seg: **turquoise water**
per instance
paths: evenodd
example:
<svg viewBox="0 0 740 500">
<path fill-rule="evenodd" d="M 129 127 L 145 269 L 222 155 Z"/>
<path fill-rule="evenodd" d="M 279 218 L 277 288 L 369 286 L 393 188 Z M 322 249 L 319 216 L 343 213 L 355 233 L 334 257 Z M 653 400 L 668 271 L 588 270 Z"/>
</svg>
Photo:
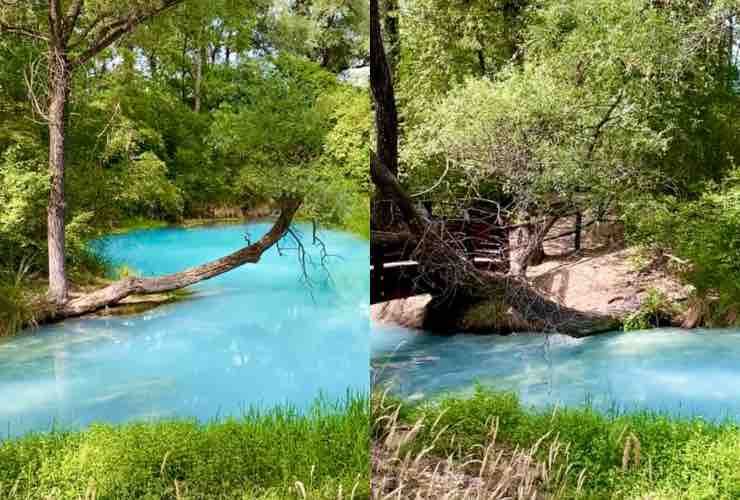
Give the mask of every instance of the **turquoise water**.
<svg viewBox="0 0 740 500">
<path fill-rule="evenodd" d="M 413 400 L 423 399 L 446 393 L 471 393 L 476 383 L 499 390 L 517 392 L 524 404 L 537 407 L 590 405 L 604 411 L 627 411 L 650 410 L 678 416 L 700 416 L 714 420 L 729 418 L 740 422 L 740 330 L 693 330 L 665 329 L 631 332 L 618 332 L 582 339 L 576 339 L 560 335 L 522 334 L 507 336 L 458 335 L 450 337 L 434 336 L 399 328 L 373 326 L 371 337 L 374 382 L 381 386 L 390 385 L 392 392 Z"/>
<path fill-rule="evenodd" d="M 321 394 L 332 401 L 345 396 L 348 390 L 366 391 L 368 387 L 368 357 L 369 247 L 367 242 L 345 233 L 326 231 L 321 234 L 329 252 L 337 257 L 327 260 L 329 275 L 319 268 L 311 268 L 312 286 L 302 281 L 299 263 L 290 241 L 283 242 L 284 256 L 273 247 L 257 265 L 248 265 L 194 287 L 193 298 L 134 316 L 71 320 L 0 342 L 0 433 L 14 435 L 56 427 L 77 428 L 95 421 L 115 422 L 166 417 L 196 417 L 203 420 L 242 413 L 247 407 L 288 403 L 304 410 Z M 100 241 L 98 247 L 112 262 L 125 263 L 143 275 L 174 272 L 214 259 L 243 246 L 246 230 L 254 240 L 267 230 L 268 224 L 138 231 Z M 311 245 L 310 228 L 303 227 L 307 248 L 317 258 L 319 250 Z"/>
</svg>

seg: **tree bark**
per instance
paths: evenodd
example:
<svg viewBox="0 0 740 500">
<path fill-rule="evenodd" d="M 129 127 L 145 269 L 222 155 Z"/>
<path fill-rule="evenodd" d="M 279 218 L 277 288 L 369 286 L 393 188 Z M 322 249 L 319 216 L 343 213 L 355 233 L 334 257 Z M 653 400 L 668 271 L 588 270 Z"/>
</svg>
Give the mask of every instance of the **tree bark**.
<svg viewBox="0 0 740 500">
<path fill-rule="evenodd" d="M 384 24 L 386 36 L 387 37 L 389 66 L 390 66 L 392 75 L 396 75 L 398 66 L 400 59 L 400 48 L 401 50 L 399 27 L 399 9 L 398 0 L 385 0 L 384 5 Z"/>
<path fill-rule="evenodd" d="M 178 290 L 223 274 L 246 264 L 258 263 L 262 255 L 286 234 L 301 203 L 300 199 L 286 199 L 281 202 L 281 213 L 269 231 L 258 241 L 222 258 L 176 273 L 159 277 L 143 278 L 134 277 L 118 281 L 96 291 L 73 298 L 62 304 L 54 303 L 49 304 L 36 320 L 40 323 L 50 322 L 94 312 L 103 308 L 114 305 L 130 295 L 162 293 Z"/>
<path fill-rule="evenodd" d="M 543 262 L 545 255 L 543 244 L 545 238 L 557 219 L 556 217 L 549 217 L 545 222 L 537 223 L 524 224 L 517 227 L 511 231 L 509 240 L 510 256 L 510 265 L 509 274 L 521 278 L 525 278 L 527 269 L 531 265 L 537 265 Z"/>
<path fill-rule="evenodd" d="M 65 194 L 64 190 L 65 162 L 65 133 L 67 104 L 71 75 L 66 53 L 60 43 L 50 45 L 49 54 L 49 81 L 50 91 L 48 109 L 49 155 L 50 190 L 47 211 L 48 237 L 49 298 L 53 303 L 62 304 L 67 300 L 68 288 L 65 266 Z"/>
<path fill-rule="evenodd" d="M 375 106 L 375 110 L 377 142 L 377 154 L 379 162 L 386 167 L 393 176 L 398 174 L 398 116 L 395 99 L 392 74 L 385 54 L 380 23 L 378 0 L 371 0 L 370 45 L 370 77 Z"/>
</svg>

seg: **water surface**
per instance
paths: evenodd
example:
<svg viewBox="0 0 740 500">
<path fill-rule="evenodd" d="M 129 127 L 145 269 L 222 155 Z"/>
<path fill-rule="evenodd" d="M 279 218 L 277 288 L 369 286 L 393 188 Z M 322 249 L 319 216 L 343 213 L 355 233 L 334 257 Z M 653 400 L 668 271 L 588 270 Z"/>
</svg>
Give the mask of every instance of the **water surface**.
<svg viewBox="0 0 740 500">
<path fill-rule="evenodd" d="M 457 335 L 450 337 L 433 336 L 402 328 L 373 326 L 371 341 L 375 383 L 390 384 L 393 392 L 411 399 L 423 399 L 450 392 L 471 393 L 477 383 L 497 390 L 518 392 L 524 404 L 542 408 L 554 405 L 579 406 L 587 404 L 605 411 L 625 411 L 650 410 L 682 416 L 702 416 L 713 420 L 729 418 L 740 421 L 740 330 L 694 330 L 664 329 L 630 332 L 617 332 L 581 339 L 559 335 L 523 334 L 504 336 Z"/>
<path fill-rule="evenodd" d="M 333 257 L 326 262 L 329 273 L 309 265 L 312 286 L 305 284 L 291 240 L 282 242 L 283 256 L 273 247 L 257 265 L 248 265 L 193 287 L 194 297 L 133 316 L 70 320 L 0 342 L 0 428 L 3 434 L 17 435 L 30 431 L 44 431 L 53 426 L 75 429 L 95 421 L 115 422 L 166 417 L 195 417 L 205 420 L 227 415 L 240 415 L 247 407 L 288 403 L 304 410 L 321 394 L 329 401 L 344 397 L 348 390 L 365 391 L 368 386 L 368 242 L 342 232 L 326 231 L 320 235 Z M 244 245 L 246 232 L 253 241 L 268 229 L 268 224 L 183 228 L 138 231 L 105 239 L 97 247 L 111 260 L 147 275 L 175 272 L 220 257 Z M 304 227 L 304 242 L 318 264 L 318 248 L 311 246 L 310 228 Z"/>
</svg>

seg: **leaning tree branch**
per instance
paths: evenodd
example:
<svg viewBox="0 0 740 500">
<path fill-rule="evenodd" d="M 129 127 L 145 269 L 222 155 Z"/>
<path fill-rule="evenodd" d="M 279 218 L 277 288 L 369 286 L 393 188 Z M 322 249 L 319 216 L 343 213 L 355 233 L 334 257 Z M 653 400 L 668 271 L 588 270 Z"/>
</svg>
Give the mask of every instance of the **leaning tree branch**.
<svg viewBox="0 0 740 500">
<path fill-rule="evenodd" d="M 281 201 L 281 213 L 269 231 L 259 240 L 233 253 L 221 258 L 184 271 L 164 276 L 147 278 L 135 277 L 123 279 L 98 290 L 72 299 L 60 306 L 49 305 L 36 321 L 41 323 L 74 317 L 93 312 L 118 303 L 127 297 L 136 294 L 143 295 L 175 291 L 220 275 L 246 264 L 256 264 L 267 250 L 277 243 L 289 230 L 296 212 L 302 203 L 300 199 L 289 198 Z"/>
<path fill-rule="evenodd" d="M 186 0 L 164 0 L 164 2 L 158 7 L 140 12 L 135 12 L 129 15 L 114 20 L 102 27 L 96 37 L 80 55 L 70 61 L 71 67 L 77 67 L 85 64 L 102 51 L 114 43 L 125 35 L 130 33 L 139 25 L 164 12 L 171 9 L 184 2 Z"/>
</svg>

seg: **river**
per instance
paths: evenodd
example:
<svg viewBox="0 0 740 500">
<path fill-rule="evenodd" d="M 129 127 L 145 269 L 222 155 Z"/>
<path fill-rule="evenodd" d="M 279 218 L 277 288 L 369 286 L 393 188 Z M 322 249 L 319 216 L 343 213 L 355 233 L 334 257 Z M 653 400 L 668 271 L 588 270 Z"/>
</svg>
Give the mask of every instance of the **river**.
<svg viewBox="0 0 740 500">
<path fill-rule="evenodd" d="M 501 391 L 515 391 L 526 406 L 541 408 L 557 406 L 589 406 L 605 412 L 650 411 L 685 417 L 699 416 L 712 420 L 732 419 L 740 422 L 740 329 L 710 330 L 661 329 L 629 332 L 616 332 L 580 339 L 560 335 L 520 334 L 505 336 L 458 335 L 443 337 L 401 328 L 374 325 L 370 334 L 374 383 L 410 400 L 430 399 L 446 393 L 471 394 L 477 384 Z"/>
<path fill-rule="evenodd" d="M 225 416 L 237 416 L 250 408 L 266 408 L 285 403 L 301 410 L 308 408 L 320 397 L 328 401 L 339 401 L 350 391 L 368 390 L 369 280 L 368 273 L 369 243 L 350 234 L 326 230 L 320 234 L 330 254 L 326 268 L 308 265 L 312 285 L 304 283 L 292 241 L 283 241 L 284 256 L 272 247 L 257 265 L 248 265 L 193 287 L 194 296 L 133 316 L 76 319 L 26 332 L 0 343 L 0 427 L 5 435 L 16 436 L 31 431 L 46 431 L 53 428 L 76 429 L 96 421 L 115 422 L 175 417 L 194 417 L 204 421 Z M 246 232 L 253 241 L 270 227 L 265 223 L 147 230 L 104 238 L 94 244 L 100 253 L 117 265 L 123 264 L 143 275 L 168 274 L 224 255 L 244 245 Z M 304 242 L 318 264 L 318 248 L 311 245 L 310 227 L 302 226 Z"/>
</svg>

